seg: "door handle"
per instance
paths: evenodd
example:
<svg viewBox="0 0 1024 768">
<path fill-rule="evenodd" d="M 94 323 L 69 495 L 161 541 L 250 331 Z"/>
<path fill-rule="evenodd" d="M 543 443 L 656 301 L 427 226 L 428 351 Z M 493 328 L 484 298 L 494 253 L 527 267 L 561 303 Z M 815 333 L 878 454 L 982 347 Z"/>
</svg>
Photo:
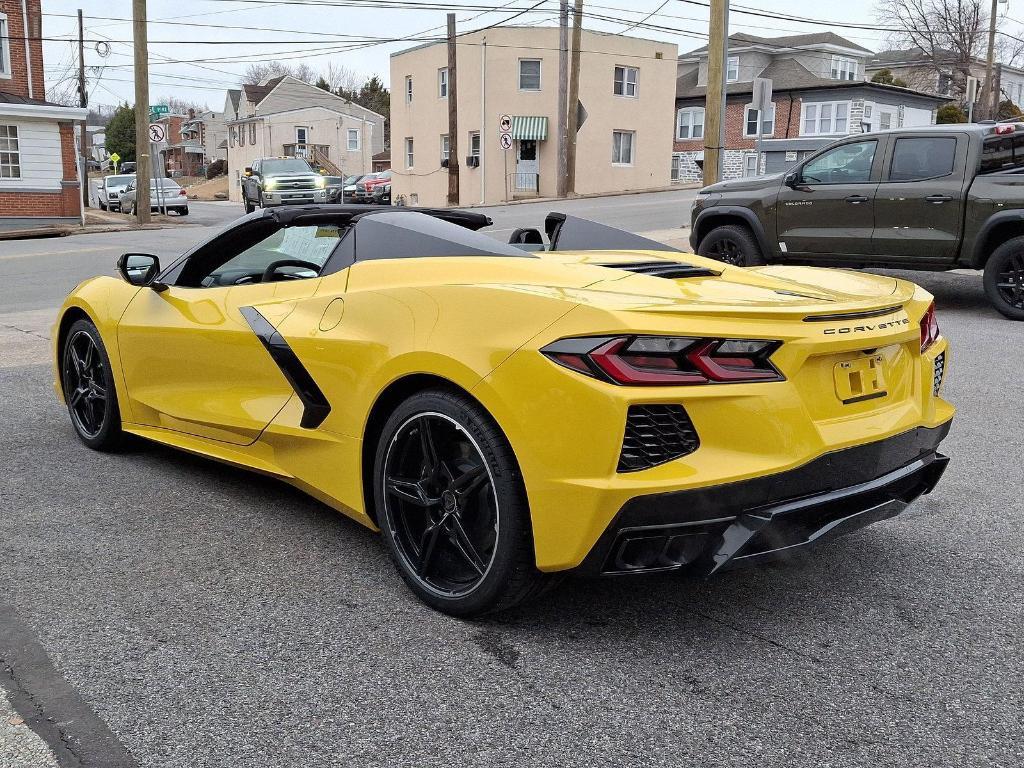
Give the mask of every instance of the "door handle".
<svg viewBox="0 0 1024 768">
<path fill-rule="evenodd" d="M 935 204 L 940 204 L 954 199 L 948 195 L 934 194 L 926 197 L 925 199 L 929 202 Z"/>
<path fill-rule="evenodd" d="M 869 197 L 862 195 L 851 195 L 847 197 L 846 196 L 845 201 L 852 204 L 858 204 L 869 201 Z"/>
</svg>

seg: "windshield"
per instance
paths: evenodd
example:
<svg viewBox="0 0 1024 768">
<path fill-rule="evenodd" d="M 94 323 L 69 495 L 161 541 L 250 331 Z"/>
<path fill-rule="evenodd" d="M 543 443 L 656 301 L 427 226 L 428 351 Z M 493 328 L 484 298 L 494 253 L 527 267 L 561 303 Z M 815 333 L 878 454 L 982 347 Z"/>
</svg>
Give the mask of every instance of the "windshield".
<svg viewBox="0 0 1024 768">
<path fill-rule="evenodd" d="M 306 161 L 296 158 L 289 159 L 263 160 L 261 168 L 263 174 L 308 173 L 313 173 L 314 171 Z"/>
<path fill-rule="evenodd" d="M 126 185 L 136 177 L 133 175 L 120 175 L 118 176 L 111 176 L 106 178 L 105 182 L 106 186 L 124 186 Z"/>
<path fill-rule="evenodd" d="M 352 175 L 345 178 L 344 183 L 346 185 L 350 185 L 354 184 L 363 177 L 359 175 Z"/>
</svg>

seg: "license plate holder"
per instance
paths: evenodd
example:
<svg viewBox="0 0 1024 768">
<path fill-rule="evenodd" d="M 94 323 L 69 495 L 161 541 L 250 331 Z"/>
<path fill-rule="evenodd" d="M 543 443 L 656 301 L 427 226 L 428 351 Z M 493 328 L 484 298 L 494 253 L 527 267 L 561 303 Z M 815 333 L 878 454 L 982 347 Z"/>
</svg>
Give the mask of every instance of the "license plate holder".
<svg viewBox="0 0 1024 768">
<path fill-rule="evenodd" d="M 880 354 L 874 354 L 863 358 L 841 361 L 834 366 L 834 379 L 836 395 L 843 404 L 851 404 L 885 397 L 888 393 L 885 380 L 884 357 Z"/>
</svg>

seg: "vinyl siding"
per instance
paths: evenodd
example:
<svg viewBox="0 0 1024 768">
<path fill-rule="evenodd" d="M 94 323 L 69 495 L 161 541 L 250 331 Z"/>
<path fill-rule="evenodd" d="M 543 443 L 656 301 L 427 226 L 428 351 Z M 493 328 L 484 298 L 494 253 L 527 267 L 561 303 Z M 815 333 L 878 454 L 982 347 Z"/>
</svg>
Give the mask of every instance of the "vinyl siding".
<svg viewBox="0 0 1024 768">
<path fill-rule="evenodd" d="M 16 119 L 6 118 L 0 114 L 0 125 L 14 125 L 18 127 L 21 173 L 21 179 L 0 178 L 0 190 L 16 190 L 23 189 L 60 191 L 63 172 L 62 165 L 61 142 L 58 124 L 54 122 L 28 121 L 20 118 Z"/>
</svg>

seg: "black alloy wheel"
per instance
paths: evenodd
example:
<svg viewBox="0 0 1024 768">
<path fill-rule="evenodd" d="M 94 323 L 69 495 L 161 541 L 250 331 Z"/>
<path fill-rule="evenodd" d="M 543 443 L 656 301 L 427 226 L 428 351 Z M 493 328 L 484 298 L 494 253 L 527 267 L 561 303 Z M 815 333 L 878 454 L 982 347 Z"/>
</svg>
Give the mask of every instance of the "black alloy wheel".
<svg viewBox="0 0 1024 768">
<path fill-rule="evenodd" d="M 698 255 L 720 261 L 733 266 L 754 266 L 764 264 L 764 259 L 759 246 L 749 229 L 739 225 L 726 225 L 717 227 L 704 236 L 698 247 Z"/>
<path fill-rule="evenodd" d="M 122 436 L 119 411 L 109 360 L 96 328 L 87 320 L 78 320 L 72 325 L 67 334 L 63 349 L 61 370 L 64 395 L 73 427 L 81 440 L 90 447 L 101 450 L 111 448 L 120 442 Z"/>
<path fill-rule="evenodd" d="M 987 296 L 997 310 L 1010 319 L 1024 320 L 1024 237 L 1017 237 L 1005 243 L 995 250 L 985 265 L 984 276 L 984 285 Z"/>
<path fill-rule="evenodd" d="M 535 569 L 527 503 L 515 459 L 501 431 L 485 411 L 470 399 L 452 392 L 433 390 L 416 394 L 397 407 L 382 432 L 375 463 L 374 490 L 378 522 L 403 579 L 422 600 L 437 609 L 456 616 L 471 616 L 508 607 L 535 593 L 550 580 Z"/>
<path fill-rule="evenodd" d="M 493 562 L 499 530 L 498 503 L 493 481 L 480 450 L 470 436 L 452 419 L 439 413 L 421 413 L 407 420 L 396 432 L 386 455 L 383 492 L 393 535 L 403 557 L 424 585 L 445 597 L 456 597 L 468 594 L 478 587 Z"/>
</svg>

